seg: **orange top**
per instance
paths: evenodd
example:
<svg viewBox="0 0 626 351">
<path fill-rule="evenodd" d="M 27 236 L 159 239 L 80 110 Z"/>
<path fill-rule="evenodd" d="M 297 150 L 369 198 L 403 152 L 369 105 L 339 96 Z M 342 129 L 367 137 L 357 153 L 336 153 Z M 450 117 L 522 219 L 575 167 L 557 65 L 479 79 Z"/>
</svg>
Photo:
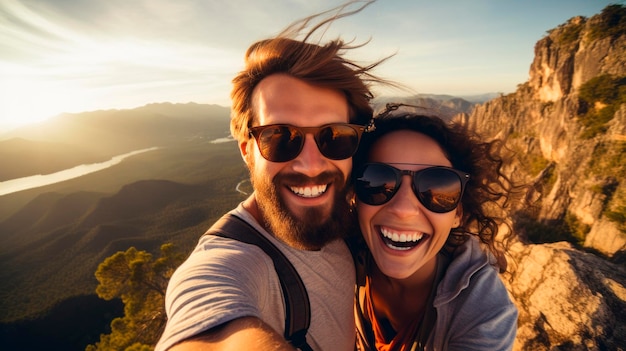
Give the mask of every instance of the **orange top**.
<svg viewBox="0 0 626 351">
<path fill-rule="evenodd" d="M 371 279 L 368 275 L 366 279 L 365 294 L 365 304 L 366 312 L 371 322 L 375 337 L 376 347 L 377 351 L 407 351 L 411 349 L 423 318 L 414 318 L 410 324 L 405 326 L 400 331 L 394 331 L 390 325 L 386 327 L 384 321 L 379 321 L 376 316 L 371 294 Z M 390 340 L 385 336 L 395 332 L 396 332 L 395 336 Z"/>
</svg>

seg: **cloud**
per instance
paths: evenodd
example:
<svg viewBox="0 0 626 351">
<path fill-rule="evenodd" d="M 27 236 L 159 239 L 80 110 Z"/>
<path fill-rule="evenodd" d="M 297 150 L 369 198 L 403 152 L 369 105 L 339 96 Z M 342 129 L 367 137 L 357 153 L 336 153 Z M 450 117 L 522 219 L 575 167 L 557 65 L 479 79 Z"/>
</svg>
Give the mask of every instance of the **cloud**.
<svg viewBox="0 0 626 351">
<path fill-rule="evenodd" d="M 117 0 L 95 1 L 73 0 L 0 0 L 0 95 L 3 99 L 0 109 L 0 121 L 33 119 L 62 112 L 77 112 L 94 109 L 136 107 L 147 103 L 167 101 L 229 104 L 230 79 L 242 68 L 244 53 L 251 43 L 275 35 L 295 20 L 340 5 L 336 0 L 272 0 L 262 1 L 240 0 Z M 423 92 L 450 93 L 461 90 L 492 91 L 511 91 L 525 80 L 532 59 L 534 43 L 548 30 L 574 15 L 589 15 L 599 12 L 609 1 L 555 0 L 559 6 L 537 1 L 516 3 L 488 0 L 470 2 L 459 0 L 440 2 L 421 0 L 379 0 L 357 14 L 333 23 L 325 34 L 325 39 L 339 37 L 361 43 L 371 40 L 367 45 L 350 54 L 351 58 L 365 65 L 393 54 L 398 54 L 377 69 L 378 74 L 411 86 Z"/>
</svg>

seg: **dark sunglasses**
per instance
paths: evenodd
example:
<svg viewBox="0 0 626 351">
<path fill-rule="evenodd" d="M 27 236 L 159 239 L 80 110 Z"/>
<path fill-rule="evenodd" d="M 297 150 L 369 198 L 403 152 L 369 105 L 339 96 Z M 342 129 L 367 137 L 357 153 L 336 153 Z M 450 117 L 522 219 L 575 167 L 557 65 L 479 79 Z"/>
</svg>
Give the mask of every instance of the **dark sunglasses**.
<svg viewBox="0 0 626 351">
<path fill-rule="evenodd" d="M 250 128 L 250 135 L 254 137 L 256 141 L 262 156 L 269 161 L 274 162 L 286 162 L 295 159 L 300 153 L 303 147 L 305 140 L 305 136 L 309 133 L 313 134 L 318 148 L 322 155 L 333 160 L 342 160 L 353 156 L 358 146 L 360 138 L 366 127 L 358 125 L 343 123 L 333 123 L 324 125 L 317 127 L 301 127 L 285 124 L 278 124 L 259 126 Z"/>
<path fill-rule="evenodd" d="M 403 175 L 409 175 L 412 179 L 412 189 L 420 203 L 428 210 L 437 213 L 445 213 L 454 210 L 457 206 L 461 198 L 470 175 L 466 173 L 449 167 L 439 166 L 430 167 L 416 171 L 402 170 L 385 163 L 366 163 L 353 174 L 355 191 L 359 200 L 366 204 L 375 206 L 382 205 L 391 200 L 401 186 Z"/>
</svg>

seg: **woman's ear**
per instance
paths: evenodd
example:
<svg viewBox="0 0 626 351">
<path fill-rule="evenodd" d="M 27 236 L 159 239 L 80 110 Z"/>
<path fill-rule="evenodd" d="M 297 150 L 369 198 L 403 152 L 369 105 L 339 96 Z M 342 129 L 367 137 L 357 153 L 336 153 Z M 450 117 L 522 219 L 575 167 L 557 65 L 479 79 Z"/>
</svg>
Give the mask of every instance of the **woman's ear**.
<svg viewBox="0 0 626 351">
<path fill-rule="evenodd" d="M 353 189 L 351 188 L 349 189 L 346 195 L 346 200 L 349 206 L 351 212 L 355 210 L 356 208 L 356 196 Z"/>
<path fill-rule="evenodd" d="M 455 214 L 454 221 L 452 227 L 455 228 L 459 227 L 461 224 L 462 219 L 463 217 L 463 213 L 462 206 L 460 203 L 457 207 L 456 211 L 455 209 Z"/>
</svg>

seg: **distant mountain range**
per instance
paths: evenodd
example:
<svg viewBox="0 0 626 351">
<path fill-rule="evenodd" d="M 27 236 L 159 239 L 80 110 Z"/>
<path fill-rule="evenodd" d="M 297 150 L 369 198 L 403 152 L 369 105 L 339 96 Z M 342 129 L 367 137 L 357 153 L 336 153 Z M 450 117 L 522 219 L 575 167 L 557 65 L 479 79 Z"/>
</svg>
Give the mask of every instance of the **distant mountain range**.
<svg viewBox="0 0 626 351">
<path fill-rule="evenodd" d="M 26 126 L 2 135 L 0 139 L 0 164 L 12 166 L 0 168 L 0 181 L 37 174 L 47 174 L 85 163 L 101 162 L 109 159 L 113 156 L 144 148 L 158 146 L 166 146 L 194 139 L 208 139 L 224 136 L 228 134 L 229 108 L 214 105 L 161 103 L 147 105 L 133 110 L 113 110 L 97 111 L 74 114 L 62 114 L 54 118 L 36 125 Z"/>
<path fill-rule="evenodd" d="M 222 214 L 244 199 L 244 195 L 235 190 L 240 181 L 247 179 L 248 175 L 235 142 L 211 143 L 229 134 L 229 108 L 216 106 L 192 104 L 155 104 L 132 110 L 113 110 L 61 116 L 42 125 L 13 132 L 12 138 L 0 142 L 0 164 L 11 165 L 13 175 L 53 172 L 80 164 L 106 159 L 113 155 L 151 146 L 161 146 L 158 150 L 129 157 L 119 164 L 92 174 L 50 185 L 0 196 L 0 280 L 6 283 L 0 284 L 0 350 L 4 348 L 11 335 L 18 335 L 33 345 L 48 345 L 64 339 L 64 350 L 81 349 L 97 340 L 114 316 L 101 305 L 85 303 L 94 299 L 96 283 L 94 274 L 98 264 L 117 251 L 124 251 L 132 246 L 156 254 L 163 243 L 172 242 L 184 251 L 189 251 L 203 232 Z M 81 330 L 95 318 L 103 319 L 107 315 L 100 331 L 92 331 L 94 340 L 86 340 L 72 331 Z M 67 319 L 62 316 L 79 307 L 84 312 Z M 50 309 L 64 301 L 64 309 Z M 66 325 L 59 332 L 59 319 Z M 44 330 L 57 330 L 56 335 L 51 335 Z"/>
<path fill-rule="evenodd" d="M 407 108 L 404 110 L 438 116 L 446 120 L 452 120 L 457 114 L 470 114 L 476 105 L 486 102 L 500 95 L 496 93 L 487 94 L 463 97 L 459 97 L 448 95 L 426 94 L 420 94 L 409 96 L 398 97 L 388 96 L 384 96 L 376 98 L 372 101 L 376 113 L 382 111 L 387 103 L 401 103 L 413 106 L 412 108 Z"/>
</svg>

